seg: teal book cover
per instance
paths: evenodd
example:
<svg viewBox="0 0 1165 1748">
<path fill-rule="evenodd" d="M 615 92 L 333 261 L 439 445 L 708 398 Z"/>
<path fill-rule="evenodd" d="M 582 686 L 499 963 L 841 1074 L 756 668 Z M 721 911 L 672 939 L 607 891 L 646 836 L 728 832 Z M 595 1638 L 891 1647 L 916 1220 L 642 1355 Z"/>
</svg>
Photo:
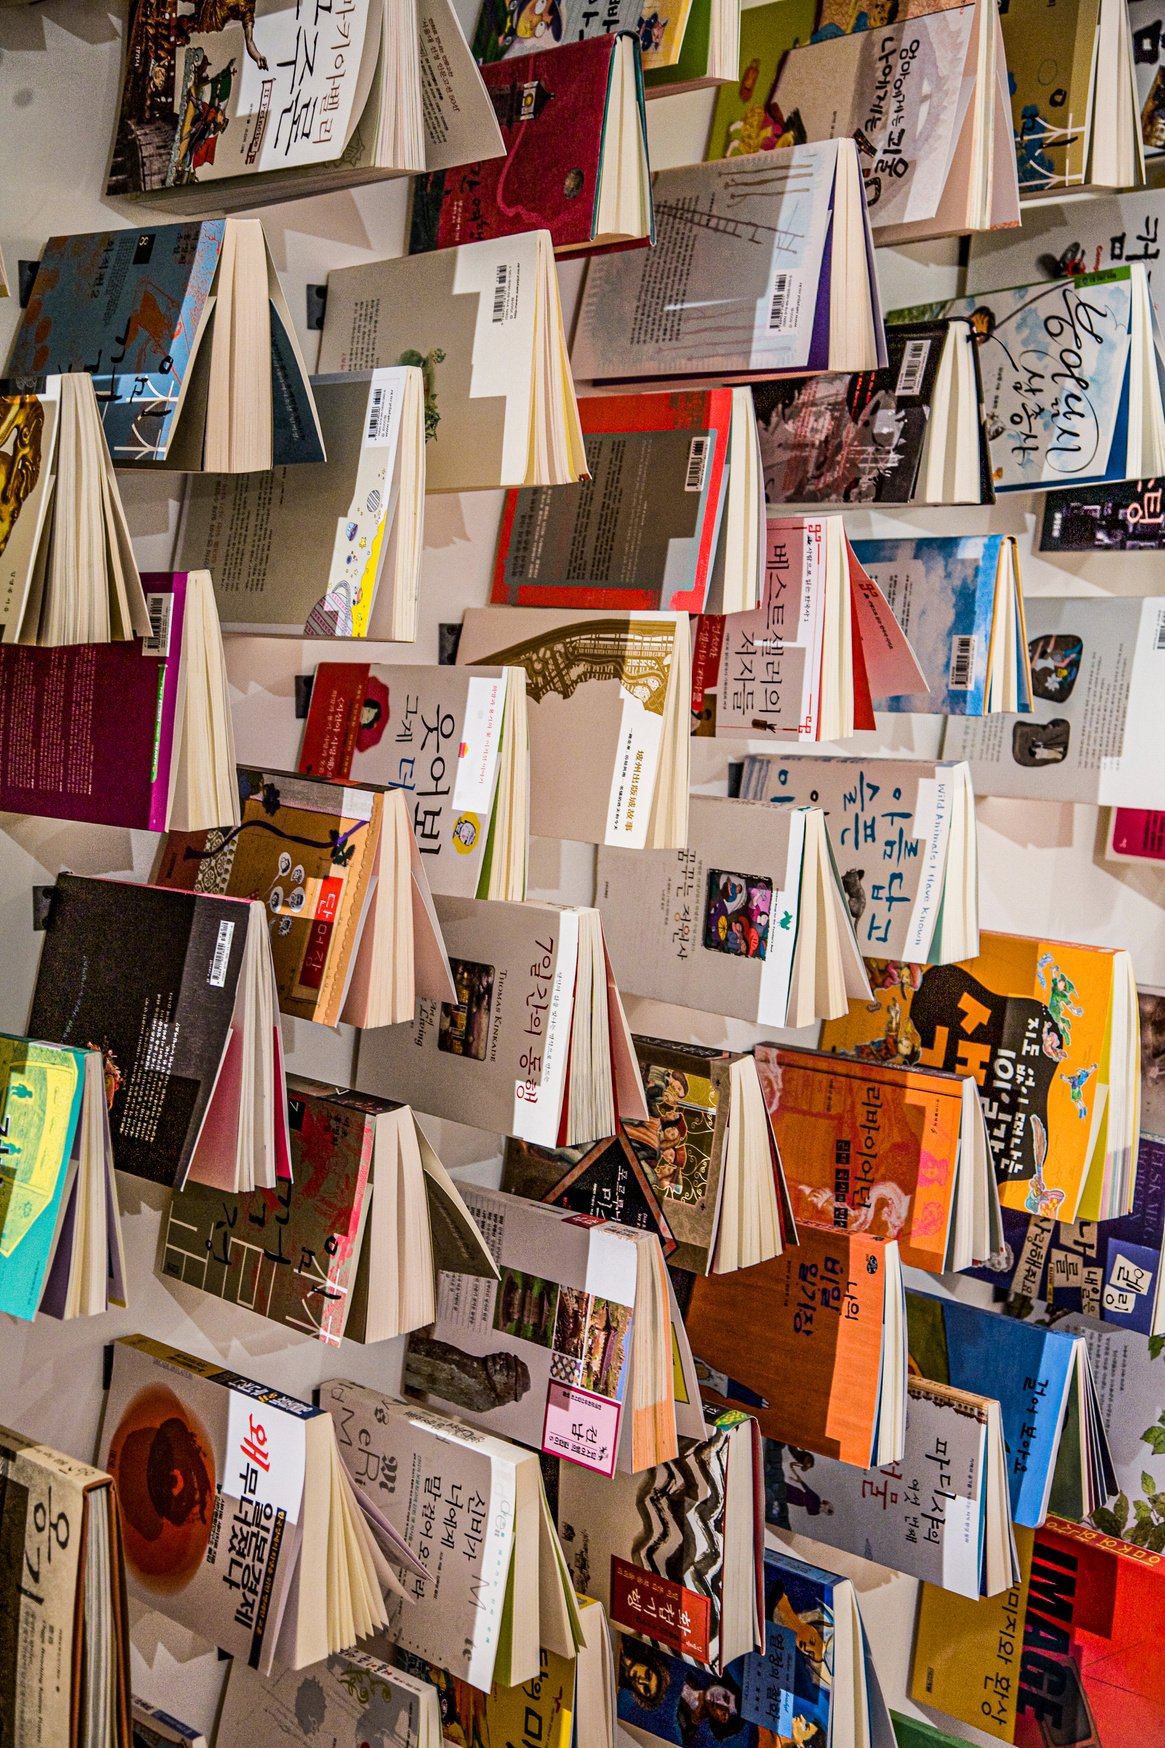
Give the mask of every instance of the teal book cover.
<svg viewBox="0 0 1165 1748">
<path fill-rule="evenodd" d="M 62 1201 L 68 1187 L 83 1094 L 84 1056 L 81 1051 L 0 1035 L 0 1311 L 30 1321 L 39 1307 L 52 1258 Z"/>
</svg>

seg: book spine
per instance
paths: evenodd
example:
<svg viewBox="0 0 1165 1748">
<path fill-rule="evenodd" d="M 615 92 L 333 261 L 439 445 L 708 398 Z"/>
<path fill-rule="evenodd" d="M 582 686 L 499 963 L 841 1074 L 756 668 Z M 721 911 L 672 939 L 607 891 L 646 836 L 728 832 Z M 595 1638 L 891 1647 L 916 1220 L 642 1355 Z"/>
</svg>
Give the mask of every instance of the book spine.
<svg viewBox="0 0 1165 1748">
<path fill-rule="evenodd" d="M 186 614 L 187 574 L 179 571 L 168 578 L 146 576 L 143 580 L 151 621 L 151 637 L 143 641 L 142 655 L 154 653 L 162 657 L 159 668 L 157 712 L 152 753 L 149 830 L 161 831 L 167 830 L 176 720 L 176 711 Z"/>
</svg>

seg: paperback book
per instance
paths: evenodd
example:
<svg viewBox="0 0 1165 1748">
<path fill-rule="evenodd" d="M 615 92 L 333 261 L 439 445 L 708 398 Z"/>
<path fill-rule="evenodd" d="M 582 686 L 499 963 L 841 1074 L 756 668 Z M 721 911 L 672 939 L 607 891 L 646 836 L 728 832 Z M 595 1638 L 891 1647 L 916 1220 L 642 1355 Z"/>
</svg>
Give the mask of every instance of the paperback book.
<svg viewBox="0 0 1165 1748">
<path fill-rule="evenodd" d="M 1108 484 L 1101 490 L 1054 492 L 1046 494 L 1039 538 L 1040 549 L 1045 552 L 1114 552 L 1158 551 L 1165 547 L 1165 518 L 1161 479 L 1154 478 Z"/>
<path fill-rule="evenodd" d="M 1133 60 L 1130 13 L 1127 6 L 1107 0 L 1052 0 L 1052 7 L 1029 0 L 1016 0 L 1001 17 L 1020 192 L 1041 195 L 1060 187 L 1137 187 L 1145 181 L 1145 162 Z"/>
<path fill-rule="evenodd" d="M 433 1686 L 367 1650 L 355 1648 L 304 1670 L 290 1670 L 269 1681 L 238 1658 L 231 1660 L 215 1737 L 216 1748 L 283 1748 L 286 1743 L 307 1739 L 309 1730 L 334 1748 L 364 1748 L 364 1744 L 394 1743 L 403 1748 L 442 1748 L 442 1720 L 438 1692 Z"/>
</svg>

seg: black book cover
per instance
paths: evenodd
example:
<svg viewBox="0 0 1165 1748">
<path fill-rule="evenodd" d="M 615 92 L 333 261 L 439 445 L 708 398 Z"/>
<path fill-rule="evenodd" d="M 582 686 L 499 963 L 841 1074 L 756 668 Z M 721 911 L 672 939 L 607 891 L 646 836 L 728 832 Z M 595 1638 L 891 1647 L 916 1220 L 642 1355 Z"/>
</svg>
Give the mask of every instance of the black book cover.
<svg viewBox="0 0 1165 1748">
<path fill-rule="evenodd" d="M 103 1051 L 116 1168 L 167 1185 L 179 1185 L 185 1175 L 226 1046 L 244 954 L 249 911 L 241 901 L 67 874 L 59 877 L 45 937 L 29 1023 L 31 1037 Z"/>
</svg>

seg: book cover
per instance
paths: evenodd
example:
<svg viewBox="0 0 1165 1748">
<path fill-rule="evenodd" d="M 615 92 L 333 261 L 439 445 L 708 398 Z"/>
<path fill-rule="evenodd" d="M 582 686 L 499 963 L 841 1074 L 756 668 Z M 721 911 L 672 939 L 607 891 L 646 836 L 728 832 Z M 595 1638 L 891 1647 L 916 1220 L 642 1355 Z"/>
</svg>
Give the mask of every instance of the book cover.
<svg viewBox="0 0 1165 1748">
<path fill-rule="evenodd" d="M 920 967 L 885 961 L 869 961 L 874 1000 L 867 1004 L 851 1002 L 848 1016 L 824 1023 L 821 1047 L 906 1068 L 917 1064 L 975 1077 L 983 1104 L 1002 1205 L 1050 1217 L 1075 1218 L 1083 1200 L 1095 1149 L 1100 1145 L 1108 1079 L 1114 964 L 1107 951 L 984 932 L 979 957 L 959 965 Z"/>
<path fill-rule="evenodd" d="M 30 1035 L 79 1048 L 100 1048 L 103 1054 L 115 1162 L 119 1170 L 170 1186 L 183 1182 L 208 1108 L 230 1034 L 248 926 L 247 904 L 237 899 L 61 874 L 56 883 L 29 1019 Z"/>
<path fill-rule="evenodd" d="M 368 1652 L 355 1648 L 304 1669 L 288 1671 L 269 1681 L 236 1658 L 231 1664 L 215 1739 L 216 1748 L 283 1748 L 286 1743 L 316 1737 L 331 1748 L 435 1748 L 439 1735 L 437 1696 L 413 1675 Z"/>
<path fill-rule="evenodd" d="M 528 1744 L 533 1748 L 570 1748 L 574 1740 L 583 1740 L 576 1689 L 576 1663 L 541 1646 L 538 1676 L 517 1686 L 507 1687 L 496 1681 L 485 1695 L 457 1676 L 405 1650 L 394 1653 L 402 1671 L 429 1685 L 439 1709 L 442 1734 L 448 1743 L 461 1745 Z M 586 1599 L 577 1598 L 581 1609 Z"/>
<path fill-rule="evenodd" d="M 543 1202 L 589 1217 L 612 1220 L 640 1231 L 655 1232 L 665 1258 L 673 1258 L 678 1244 L 665 1214 L 660 1192 L 641 1153 L 656 1159 L 659 1151 L 652 1145 L 635 1144 L 630 1135 L 648 1126 L 635 1124 L 630 1131 L 621 1123 L 618 1136 L 599 1140 L 588 1146 L 545 1148 L 508 1137 L 501 1186 L 508 1193 Z"/>
<path fill-rule="evenodd" d="M 39 1307 L 57 1243 L 64 1199 L 71 1186 L 76 1162 L 74 1156 L 84 1096 L 84 1052 L 0 1034 L 0 1311 L 30 1321 Z"/>
<path fill-rule="evenodd" d="M 867 1467 L 875 1444 L 885 1332 L 887 1242 L 867 1235 L 807 1227 L 799 1233 L 799 1245 L 778 1258 L 735 1273 L 695 1277 L 685 1321 L 696 1361 L 742 1383 L 756 1398 L 755 1416 L 763 1435 Z M 704 1386 L 707 1397 L 736 1407 L 713 1382 Z M 763 1344 L 754 1339 L 757 1328 L 767 1331 Z"/>
<path fill-rule="evenodd" d="M 1018 1748 L 1047 1748 L 1048 1743 L 1117 1744 L 1155 1741 L 1165 1728 L 1165 1668 L 1157 1651 L 1160 1613 L 1165 1597 L 1165 1555 L 1130 1549 L 1122 1542 L 1053 1516 L 1040 1530 L 1017 1532 L 1022 1581 L 1003 1596 L 971 1602 L 928 1586 L 923 1590 L 912 1667 L 911 1698 Z"/>
<path fill-rule="evenodd" d="M 537 228 L 548 231 L 556 251 L 584 249 L 596 236 L 600 176 L 603 164 L 612 64 L 619 38 L 614 34 L 563 42 L 553 54 L 516 53 L 485 64 L 480 71 L 501 130 L 506 156 L 419 177 L 414 186 L 409 249 L 413 254 Z"/>
<path fill-rule="evenodd" d="M 196 349 L 213 305 L 209 300 L 225 237 L 225 220 L 211 220 L 50 238 L 45 245 L 32 292 L 21 318 L 7 366 L 9 375 L 20 377 L 48 372 L 85 371 L 92 375 L 111 457 L 116 464 L 166 458 Z"/>
<path fill-rule="evenodd" d="M 970 1598 L 983 1594 L 982 1569 L 987 1494 L 988 1408 L 984 1397 L 911 1376 L 903 1459 L 867 1470 L 769 1439 L 765 1446 L 766 1520 L 780 1527 Z"/>
<path fill-rule="evenodd" d="M 755 383 L 752 387 L 767 500 L 775 506 L 791 503 L 909 503 L 914 493 L 940 361 L 947 334 L 946 322 L 920 322 L 887 327 L 887 364 L 883 369 L 847 374 L 832 372 Z"/>
<path fill-rule="evenodd" d="M 761 1045 L 754 1050 L 757 1071 L 785 1171 L 798 1230 L 807 1225 L 897 1239 L 904 1264 L 942 1274 L 952 1221 L 963 1109 L 961 1077 L 923 1069 L 853 1062 L 829 1053 Z"/>
<path fill-rule="evenodd" d="M 52 504 L 61 391 L 57 378 L 51 375 L 34 385 L 0 394 L 0 478 L 4 481 L 0 500 L 0 646 L 13 642 L 19 629 L 38 551 L 41 547 Z"/>
<path fill-rule="evenodd" d="M 466 898 L 488 897 L 489 860 L 504 727 L 509 700 L 507 671 L 503 668 L 321 662 L 315 671 L 299 763 L 301 773 L 338 782 L 370 783 L 405 790 L 416 840 L 433 891 Z"/>
<path fill-rule="evenodd" d="M 1165 811 L 1122 806 L 1111 809 L 1106 856 L 1107 860 L 1136 862 L 1140 861 L 1159 862 L 1165 858 Z"/>
<path fill-rule="evenodd" d="M 11 812 L 154 831 L 166 829 L 187 586 L 186 574 L 145 574 L 142 580 L 151 617 L 151 635 L 122 642 L 44 646 L 0 643 L 0 808 Z"/>
<path fill-rule="evenodd" d="M 1020 191 L 1033 193 L 1084 184 L 1088 159 L 1099 0 L 1012 0 L 1001 19 Z"/>
<path fill-rule="evenodd" d="M 670 609 L 699 612 L 704 605 L 721 527 L 732 415 L 732 390 L 717 388 L 652 394 L 584 396 L 578 404 L 591 478 L 574 486 L 529 488 L 508 492 L 501 522 L 490 599 L 496 605 L 569 608 L 604 611 Z"/>
<path fill-rule="evenodd" d="M 645 54 L 645 66 L 652 64 L 646 55 L 652 44 L 650 31 L 643 32 L 641 0 L 616 0 L 601 12 L 588 6 L 584 0 L 483 0 L 472 42 L 473 56 L 485 67 L 504 58 L 520 58 L 533 51 L 579 42 L 597 40 L 619 31 L 631 31 L 640 37 Z"/>
<path fill-rule="evenodd" d="M 1109 1501 L 1095 1509 L 1088 1521 L 1098 1530 L 1156 1555 L 1165 1551 L 1165 1382 L 1165 1343 L 1160 1336 L 1146 1340 L 1138 1330 L 1098 1324 L 1093 1318 L 1072 1311 L 1056 1323 L 1061 1332 L 1081 1336 L 1087 1347 L 1100 1410 L 1109 1436 L 1116 1480 Z"/>
<path fill-rule="evenodd" d="M 879 698 L 876 708 L 888 711 L 981 717 L 985 710 L 992 625 L 1004 543 L 1009 537 L 996 535 L 863 540 L 853 543 L 856 558 L 878 584 L 930 682 L 930 694 Z"/>
<path fill-rule="evenodd" d="M 1162 481 L 1157 478 L 1106 483 L 1103 488 L 1049 493 L 1045 496 L 1039 543 L 1043 552 L 1093 552 L 1157 551 L 1165 549 L 1165 517 Z"/>
<path fill-rule="evenodd" d="M 975 235 L 970 240 L 966 290 L 975 293 L 1098 272 L 1124 265 L 1142 263 L 1160 326 L 1164 312 L 1160 307 L 1165 281 L 1158 266 L 1165 237 L 1161 232 L 1162 195 L 1159 189 L 1147 188 L 1126 193 L 1096 193 L 1085 201 L 1071 200 L 1064 204 L 1043 203 L 1025 208 L 1023 228 Z"/>
</svg>

